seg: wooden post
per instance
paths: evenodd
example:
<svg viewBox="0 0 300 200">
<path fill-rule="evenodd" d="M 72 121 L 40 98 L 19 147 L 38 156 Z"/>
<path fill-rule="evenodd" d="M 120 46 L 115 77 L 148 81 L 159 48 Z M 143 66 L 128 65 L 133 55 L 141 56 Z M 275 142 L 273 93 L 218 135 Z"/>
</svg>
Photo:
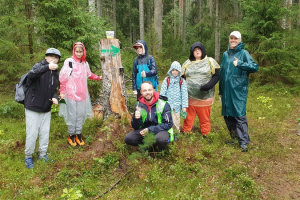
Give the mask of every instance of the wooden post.
<svg viewBox="0 0 300 200">
<path fill-rule="evenodd" d="M 120 115 L 122 117 L 126 117 L 129 121 L 131 118 L 131 116 L 126 105 L 126 97 L 125 99 L 126 94 L 124 78 L 124 69 L 122 65 L 121 59 L 119 39 L 100 39 L 100 56 L 101 60 L 102 72 L 103 85 L 102 90 L 100 93 L 100 97 L 95 106 L 94 107 L 94 116 L 103 118 L 107 118 L 111 114 L 115 113 Z"/>
</svg>

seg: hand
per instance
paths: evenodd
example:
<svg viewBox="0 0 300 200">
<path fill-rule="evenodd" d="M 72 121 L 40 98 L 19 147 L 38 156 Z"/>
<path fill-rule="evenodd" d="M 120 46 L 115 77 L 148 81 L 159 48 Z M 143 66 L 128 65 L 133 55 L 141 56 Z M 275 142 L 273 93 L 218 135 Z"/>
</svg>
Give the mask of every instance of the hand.
<svg viewBox="0 0 300 200">
<path fill-rule="evenodd" d="M 146 77 L 146 72 L 144 71 L 142 71 L 141 74 L 142 77 Z"/>
<path fill-rule="evenodd" d="M 60 99 L 64 99 L 65 98 L 65 94 L 60 94 L 59 97 Z"/>
<path fill-rule="evenodd" d="M 53 104 L 58 105 L 58 100 L 56 98 L 52 98 L 52 100 Z"/>
<path fill-rule="evenodd" d="M 204 84 L 206 85 L 202 85 L 200 88 L 200 91 L 206 91 L 210 90 L 210 88 L 208 84 Z"/>
<path fill-rule="evenodd" d="M 98 80 L 102 80 L 102 76 L 99 76 L 100 79 Z"/>
<path fill-rule="evenodd" d="M 137 95 L 137 91 L 135 90 L 134 89 L 133 94 Z"/>
<path fill-rule="evenodd" d="M 52 60 L 49 64 L 49 69 L 52 70 L 56 70 L 58 67 L 58 65 L 53 63 L 55 62 Z"/>
<path fill-rule="evenodd" d="M 182 111 L 185 112 L 186 112 L 186 108 L 182 108 Z"/>
<path fill-rule="evenodd" d="M 138 107 L 136 107 L 135 116 L 136 120 L 137 119 L 141 118 L 141 114 Z"/>
<path fill-rule="evenodd" d="M 144 136 L 150 131 L 148 130 L 150 129 L 146 128 L 142 130 L 141 129 L 140 133 L 143 137 Z"/>
<path fill-rule="evenodd" d="M 235 57 L 234 56 L 235 61 L 233 61 L 233 65 L 236 67 L 238 64 L 238 59 Z"/>
</svg>

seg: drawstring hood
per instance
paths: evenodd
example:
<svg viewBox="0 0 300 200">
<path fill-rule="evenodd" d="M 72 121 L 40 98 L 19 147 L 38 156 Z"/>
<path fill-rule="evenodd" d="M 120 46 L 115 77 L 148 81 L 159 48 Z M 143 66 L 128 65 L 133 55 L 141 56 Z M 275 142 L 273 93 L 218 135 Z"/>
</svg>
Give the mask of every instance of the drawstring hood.
<svg viewBox="0 0 300 200">
<path fill-rule="evenodd" d="M 202 53 L 201 60 L 205 58 L 206 56 L 206 51 L 203 44 L 200 42 L 195 42 L 191 47 L 190 51 L 190 55 L 189 59 L 190 61 L 194 61 L 196 60 L 193 53 L 195 48 L 198 47 L 201 49 Z"/>
</svg>

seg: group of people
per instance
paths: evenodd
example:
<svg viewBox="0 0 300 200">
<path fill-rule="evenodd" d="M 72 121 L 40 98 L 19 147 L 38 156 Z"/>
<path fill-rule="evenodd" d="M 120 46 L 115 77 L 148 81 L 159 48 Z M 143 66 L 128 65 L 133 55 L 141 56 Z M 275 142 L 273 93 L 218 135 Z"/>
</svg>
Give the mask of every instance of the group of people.
<svg viewBox="0 0 300 200">
<path fill-rule="evenodd" d="M 228 143 L 234 143 L 239 142 L 243 152 L 248 151 L 247 145 L 250 141 L 246 113 L 246 105 L 249 81 L 249 73 L 257 72 L 258 66 L 244 48 L 244 44 L 241 40 L 241 34 L 237 30 L 230 33 L 228 50 L 222 56 L 221 66 L 212 58 L 207 56 L 204 45 L 197 41 L 191 46 L 189 59 L 181 66 L 179 62 L 175 61 L 171 64 L 167 77 L 163 81 L 160 93 L 157 92 L 158 82 L 157 70 L 155 59 L 150 55 L 145 41 L 139 39 L 133 46 L 138 56 L 133 60 L 132 83 L 133 93 L 137 95 L 137 102 L 134 109 L 131 123 L 133 130 L 127 134 L 124 139 L 127 144 L 137 146 L 143 143 L 144 137 L 148 134 L 154 134 L 156 141 L 153 147 L 163 150 L 167 148 L 168 143 L 174 141 L 174 133 L 173 126 L 180 132 L 186 134 L 191 133 L 196 115 L 199 119 L 201 133 L 204 138 L 211 132 L 210 114 L 215 94 L 215 85 L 220 82 L 219 94 L 222 101 L 222 114 L 232 138 Z M 60 104 L 59 115 L 63 117 L 68 127 L 68 144 L 73 147 L 85 145 L 81 132 L 84 121 L 93 115 L 91 102 L 88 90 L 87 79 L 96 80 L 102 80 L 101 76 L 93 74 L 86 59 L 86 47 L 80 42 L 73 44 L 73 54 L 71 58 L 66 59 L 60 72 L 58 73 L 58 63 L 61 57 L 60 50 L 53 48 L 48 49 L 45 54 L 45 58 L 40 63 L 36 63 L 28 73 L 27 84 L 29 88 L 26 92 L 24 103 L 26 120 L 25 164 L 28 169 L 34 168 L 33 155 L 37 138 L 39 136 L 39 149 L 38 160 L 51 161 L 47 155 L 49 136 L 52 104 L 58 104 L 59 100 L 65 102 Z M 181 129 L 180 125 L 180 117 L 185 119 Z M 57 89 L 59 84 L 59 96 Z"/>
<path fill-rule="evenodd" d="M 143 140 L 146 134 L 154 134 L 156 141 L 153 145 L 153 149 L 166 149 L 169 142 L 174 140 L 174 136 L 173 125 L 180 133 L 187 134 L 191 132 L 197 114 L 199 120 L 201 133 L 205 139 L 211 130 L 210 114 L 215 95 L 215 85 L 219 82 L 219 94 L 222 105 L 222 116 L 223 116 L 231 137 L 226 143 L 231 144 L 239 143 L 242 152 L 247 152 L 250 139 L 248 131 L 248 124 L 246 116 L 246 103 L 248 94 L 249 80 L 249 74 L 258 71 L 258 65 L 244 48 L 240 31 L 232 31 L 229 36 L 229 45 L 227 50 L 223 54 L 221 66 L 212 58 L 207 56 L 204 45 L 200 42 L 196 42 L 191 46 L 189 59 L 186 60 L 181 67 L 180 63 L 176 61 L 172 63 L 168 72 L 168 76 L 164 79 L 159 95 L 157 91 L 157 70 L 154 58 L 148 54 L 148 49 L 145 41 L 141 40 L 137 41 L 133 47 L 138 55 L 135 59 L 133 65 L 132 77 L 133 85 L 133 93 L 137 95 L 138 100 L 135 106 L 132 118 L 131 124 L 134 129 L 125 136 L 124 140 L 129 145 L 137 146 L 143 144 Z M 184 118 L 183 126 L 180 129 L 180 117 Z"/>
</svg>

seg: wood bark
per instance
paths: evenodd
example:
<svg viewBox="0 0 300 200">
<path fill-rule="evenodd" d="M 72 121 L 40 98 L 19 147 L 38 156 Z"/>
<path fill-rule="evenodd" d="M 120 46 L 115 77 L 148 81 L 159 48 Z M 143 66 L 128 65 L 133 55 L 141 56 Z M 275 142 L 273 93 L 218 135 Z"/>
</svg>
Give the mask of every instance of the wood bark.
<svg viewBox="0 0 300 200">
<path fill-rule="evenodd" d="M 185 51 L 186 39 L 186 0 L 183 0 L 183 17 L 182 28 L 183 26 L 182 33 L 182 37 L 183 47 L 183 51 Z"/>
<path fill-rule="evenodd" d="M 214 1 L 216 2 L 216 8 L 215 19 L 216 17 L 215 23 L 216 21 L 215 28 L 215 59 L 218 63 L 220 60 L 220 20 L 221 20 L 219 15 L 220 11 L 220 9 L 219 0 Z"/>
<path fill-rule="evenodd" d="M 120 50 L 120 43 L 118 39 L 101 39 L 99 43 L 100 47 L 100 54 L 102 69 L 103 88 L 102 89 L 99 100 L 98 99 L 94 108 L 94 116 L 100 117 L 106 119 L 109 115 L 113 114 L 117 114 L 124 118 L 124 117 L 131 121 L 131 116 L 128 110 L 126 103 L 127 102 L 124 78 L 124 69 L 122 65 Z"/>
<path fill-rule="evenodd" d="M 176 14 L 174 14 L 173 25 L 174 23 L 173 28 L 173 36 L 175 40 L 177 36 L 177 18 Z M 173 9 L 176 10 L 177 8 L 177 0 L 174 0 L 173 3 Z"/>
<path fill-rule="evenodd" d="M 33 60 L 33 38 L 32 34 L 33 32 L 33 28 L 30 22 L 31 18 L 32 6 L 31 0 L 29 3 L 28 0 L 24 0 L 25 9 L 26 15 L 26 20 L 28 24 L 27 27 L 28 46 L 29 47 L 30 59 Z"/>
<path fill-rule="evenodd" d="M 156 50 L 160 51 L 162 48 L 162 27 L 163 9 L 163 4 L 162 0 L 154 0 L 154 28 L 157 35 Z"/>
<path fill-rule="evenodd" d="M 102 7 L 101 0 L 97 0 L 97 14 L 98 18 L 101 18 L 102 17 L 102 13 L 101 9 Z"/>
<path fill-rule="evenodd" d="M 116 0 L 114 0 L 112 1 L 113 5 L 113 20 L 114 34 L 115 39 L 117 36 L 116 32 L 117 30 L 116 14 Z"/>
<path fill-rule="evenodd" d="M 95 11 L 95 0 L 88 0 L 89 6 L 89 12 L 91 13 Z"/>
<path fill-rule="evenodd" d="M 144 4 L 143 0 L 139 0 L 139 19 L 140 35 L 140 39 L 143 40 L 144 40 L 144 8 L 143 4 Z"/>
</svg>

